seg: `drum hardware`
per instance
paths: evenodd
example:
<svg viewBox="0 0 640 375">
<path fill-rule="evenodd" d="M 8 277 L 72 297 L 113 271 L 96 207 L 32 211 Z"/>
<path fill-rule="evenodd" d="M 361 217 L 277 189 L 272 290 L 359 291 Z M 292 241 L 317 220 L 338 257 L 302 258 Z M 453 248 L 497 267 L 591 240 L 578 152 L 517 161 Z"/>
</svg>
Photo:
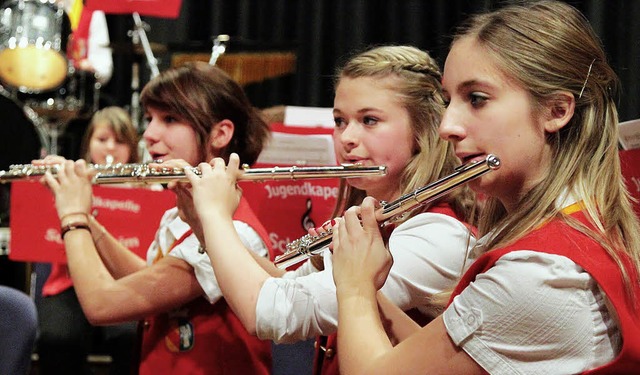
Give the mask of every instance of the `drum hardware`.
<svg viewBox="0 0 640 375">
<path fill-rule="evenodd" d="M 63 84 L 55 90 L 31 95 L 20 93 L 17 95 L 19 100 L 32 109 L 41 116 L 55 122 L 67 122 L 72 119 L 78 117 L 84 113 L 93 113 L 98 109 L 101 85 L 97 79 L 94 73 L 69 67 L 67 77 Z"/>
<path fill-rule="evenodd" d="M 9 254 L 10 250 L 9 243 L 10 245 L 10 229 L 8 228 L 1 227 L 0 230 L 0 256 L 5 256 Z"/>
<path fill-rule="evenodd" d="M 222 34 L 214 38 L 211 56 L 209 63 L 211 65 L 216 65 L 217 60 L 221 55 L 225 53 L 226 49 L 227 41 L 228 43 L 230 39 L 230 35 Z"/>
<path fill-rule="evenodd" d="M 63 82 L 66 76 L 67 59 L 62 50 L 63 41 L 61 34 L 64 11 L 62 5 L 51 2 L 34 0 L 10 0 L 0 12 L 0 79 L 8 85 L 15 88 L 24 93 L 37 93 L 55 88 Z"/>
<path fill-rule="evenodd" d="M 128 35 L 132 38 L 134 49 L 142 47 L 147 64 L 151 71 L 151 79 L 159 75 L 159 69 L 157 65 L 157 59 L 154 57 L 153 52 L 145 31 L 149 26 L 141 20 L 139 13 L 135 12 L 132 14 L 134 22 L 134 29 L 129 31 Z M 135 59 L 132 68 L 132 76 L 131 87 L 132 91 L 131 100 L 131 116 L 134 127 L 135 126 L 141 134 L 144 130 L 140 121 L 141 113 L 139 100 L 140 92 L 140 68 L 138 63 Z"/>
</svg>

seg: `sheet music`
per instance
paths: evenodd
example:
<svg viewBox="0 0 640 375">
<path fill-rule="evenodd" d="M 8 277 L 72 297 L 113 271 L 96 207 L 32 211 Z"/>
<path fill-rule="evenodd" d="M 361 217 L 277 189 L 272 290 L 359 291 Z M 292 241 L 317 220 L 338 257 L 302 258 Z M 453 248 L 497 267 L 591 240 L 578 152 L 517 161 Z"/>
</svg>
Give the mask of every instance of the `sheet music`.
<svg viewBox="0 0 640 375">
<path fill-rule="evenodd" d="M 284 125 L 289 125 L 303 127 L 314 127 L 333 128 L 335 125 L 333 115 L 333 108 L 315 107 L 285 106 Z"/>
<path fill-rule="evenodd" d="M 327 134 L 312 135 L 304 134 L 303 135 L 274 132 L 270 141 L 260 155 L 257 161 L 259 163 L 281 165 L 295 165 L 299 166 L 306 165 L 336 165 L 332 136 Z"/>
<path fill-rule="evenodd" d="M 624 150 L 629 150 L 636 149 L 640 148 L 640 119 L 637 119 L 628 121 L 619 124 L 619 141 L 621 145 Z"/>
</svg>

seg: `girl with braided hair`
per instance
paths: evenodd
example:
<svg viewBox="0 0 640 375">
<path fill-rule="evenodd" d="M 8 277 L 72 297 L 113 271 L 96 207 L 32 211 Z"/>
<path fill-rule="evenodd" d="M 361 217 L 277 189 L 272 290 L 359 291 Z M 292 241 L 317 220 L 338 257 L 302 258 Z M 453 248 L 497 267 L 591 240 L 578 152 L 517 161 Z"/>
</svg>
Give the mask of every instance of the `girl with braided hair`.
<svg viewBox="0 0 640 375">
<path fill-rule="evenodd" d="M 437 64 L 426 52 L 407 46 L 383 46 L 368 50 L 352 58 L 337 74 L 334 104 L 335 129 L 333 136 L 337 160 L 341 163 L 357 163 L 365 165 L 387 165 L 387 176 L 354 178 L 343 181 L 336 207 L 336 215 L 340 215 L 346 207 L 360 203 L 366 195 L 390 201 L 453 172 L 459 161 L 452 152 L 451 145 L 438 137 L 438 127 L 444 107 Z M 217 279 L 226 300 L 249 331 L 264 339 L 270 339 L 280 343 L 304 340 L 318 335 L 335 335 L 338 326 L 335 287 L 331 272 L 331 252 L 325 252 L 322 266 L 317 267 L 310 260 L 294 271 L 284 272 L 265 262 L 258 262 L 228 230 L 238 197 L 233 173 L 226 174 L 224 160 L 216 158 L 210 164 L 201 164 L 203 178 L 190 175 L 194 204 L 203 229 L 206 248 L 215 270 Z M 463 269 L 468 246 L 475 242 L 465 222 L 469 215 L 467 202 L 471 201 L 468 191 L 463 190 L 422 208 L 396 227 L 389 237 L 389 247 L 396 260 L 388 282 L 381 290 L 381 304 L 390 303 L 382 295 L 404 310 L 418 309 L 417 314 L 423 321 L 433 319 L 438 313 L 438 306 L 425 302 L 435 295 L 454 286 Z M 317 342 L 316 372 L 338 373 L 334 336 L 323 342 Z M 231 156 L 228 171 L 236 170 L 239 162 L 238 156 Z"/>
</svg>

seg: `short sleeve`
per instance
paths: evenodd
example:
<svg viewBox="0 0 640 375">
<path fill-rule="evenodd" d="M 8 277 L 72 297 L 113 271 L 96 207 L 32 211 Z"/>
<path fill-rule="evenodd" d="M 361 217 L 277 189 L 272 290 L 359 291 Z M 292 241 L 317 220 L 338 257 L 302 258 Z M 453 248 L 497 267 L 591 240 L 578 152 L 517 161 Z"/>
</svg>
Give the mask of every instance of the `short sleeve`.
<svg viewBox="0 0 640 375">
<path fill-rule="evenodd" d="M 222 297 L 222 293 L 218 285 L 216 277 L 207 253 L 202 254 L 198 252 L 200 244 L 196 236 L 193 234 L 188 237 L 179 245 L 174 248 L 169 254 L 185 261 L 193 267 L 196 278 L 201 286 L 206 295 L 207 300 L 212 304 L 218 301 Z M 268 256 L 268 251 L 266 246 L 257 232 L 246 223 L 238 221 L 233 221 L 234 225 L 244 246 L 254 252 L 261 256 Z"/>
<path fill-rule="evenodd" d="M 478 276 L 452 303 L 445 311 L 443 317 L 447 331 L 452 340 L 486 370 L 493 374 L 578 373 L 609 361 L 615 356 L 616 334 L 611 331 L 612 319 L 608 312 L 606 298 L 588 273 L 566 257 L 529 251 L 515 251 L 502 256 L 492 268 Z"/>
</svg>

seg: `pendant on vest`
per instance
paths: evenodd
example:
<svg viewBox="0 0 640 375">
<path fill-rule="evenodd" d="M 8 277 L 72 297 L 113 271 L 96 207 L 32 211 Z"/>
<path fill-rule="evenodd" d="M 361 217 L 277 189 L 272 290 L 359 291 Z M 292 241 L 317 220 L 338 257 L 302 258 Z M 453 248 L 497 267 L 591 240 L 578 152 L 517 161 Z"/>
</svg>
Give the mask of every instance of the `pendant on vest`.
<svg viewBox="0 0 640 375">
<path fill-rule="evenodd" d="M 188 319 L 182 318 L 173 318 L 169 320 L 170 327 L 167 334 L 165 337 L 165 343 L 168 350 L 175 353 L 188 351 L 192 349 L 194 345 L 194 340 L 195 338 L 193 324 Z"/>
</svg>

